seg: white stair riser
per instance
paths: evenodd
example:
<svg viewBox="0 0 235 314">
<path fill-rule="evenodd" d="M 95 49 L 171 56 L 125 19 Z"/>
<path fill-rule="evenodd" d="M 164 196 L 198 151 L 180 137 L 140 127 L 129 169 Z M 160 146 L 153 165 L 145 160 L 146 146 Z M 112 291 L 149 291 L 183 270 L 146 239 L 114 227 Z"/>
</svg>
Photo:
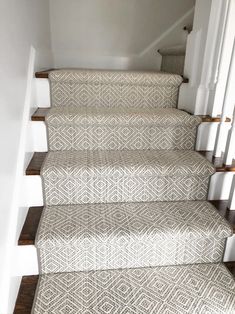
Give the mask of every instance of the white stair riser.
<svg viewBox="0 0 235 314">
<path fill-rule="evenodd" d="M 33 245 L 26 245 L 24 246 L 16 246 L 14 250 L 13 257 L 15 261 L 17 261 L 18 262 L 14 264 L 14 271 L 13 276 L 24 276 L 35 275 L 39 274 L 38 256 L 36 247 Z"/>
<path fill-rule="evenodd" d="M 50 87 L 49 80 L 47 79 L 36 79 L 36 99 L 38 107 L 50 107 L 51 105 L 50 91 Z"/>
<path fill-rule="evenodd" d="M 203 123 L 199 126 L 198 131 L 197 137 L 196 150 L 201 151 L 212 151 L 214 147 L 218 123 L 212 123 Z M 47 130 L 45 122 L 39 121 L 34 121 L 30 122 L 32 133 L 34 145 L 34 148 L 36 152 L 44 152 L 48 151 L 48 145 Z M 229 129 L 229 125 L 228 123 L 228 127 Z"/>
</svg>

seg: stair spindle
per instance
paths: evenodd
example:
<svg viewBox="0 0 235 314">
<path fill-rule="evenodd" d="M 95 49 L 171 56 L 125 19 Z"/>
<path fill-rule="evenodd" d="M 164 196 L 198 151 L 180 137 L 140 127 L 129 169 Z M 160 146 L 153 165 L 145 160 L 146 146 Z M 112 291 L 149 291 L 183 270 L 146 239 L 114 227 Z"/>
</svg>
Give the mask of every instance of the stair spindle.
<svg viewBox="0 0 235 314">
<path fill-rule="evenodd" d="M 233 46 L 232 56 L 231 58 L 229 72 L 226 87 L 225 95 L 224 99 L 222 112 L 221 121 L 218 127 L 214 152 L 214 156 L 217 157 L 221 157 L 222 153 L 225 149 L 224 144 L 225 143 L 224 139 L 226 136 L 226 123 L 225 123 L 228 110 L 231 105 L 230 98 L 231 94 L 234 89 L 233 83 L 233 76 L 235 76 L 235 41 L 234 39 Z"/>
</svg>

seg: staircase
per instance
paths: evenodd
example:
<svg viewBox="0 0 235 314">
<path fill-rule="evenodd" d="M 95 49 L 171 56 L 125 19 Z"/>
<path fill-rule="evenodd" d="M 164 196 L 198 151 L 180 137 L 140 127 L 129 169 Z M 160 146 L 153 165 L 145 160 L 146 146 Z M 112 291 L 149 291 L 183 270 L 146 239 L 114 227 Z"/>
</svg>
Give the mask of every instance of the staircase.
<svg viewBox="0 0 235 314">
<path fill-rule="evenodd" d="M 202 119 L 177 109 L 178 92 L 182 81 L 182 76 L 168 73 L 79 70 L 57 70 L 49 73 L 52 107 L 47 111 L 45 119 L 48 132 L 49 151 L 43 158 L 40 173 L 43 183 L 45 205 L 41 214 L 35 241 L 38 252 L 40 272 L 31 313 L 37 314 L 80 313 L 127 313 L 172 313 L 176 314 L 235 313 L 235 280 L 222 262 L 226 239 L 233 234 L 232 228 L 207 199 L 209 181 L 216 168 L 206 158 L 194 150 L 197 128 Z"/>
</svg>

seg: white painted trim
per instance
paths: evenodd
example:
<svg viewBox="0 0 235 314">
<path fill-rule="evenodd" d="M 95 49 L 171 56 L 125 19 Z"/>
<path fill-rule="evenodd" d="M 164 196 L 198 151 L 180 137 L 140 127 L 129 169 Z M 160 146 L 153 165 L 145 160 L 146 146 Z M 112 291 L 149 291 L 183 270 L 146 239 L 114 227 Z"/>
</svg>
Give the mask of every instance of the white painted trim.
<svg viewBox="0 0 235 314">
<path fill-rule="evenodd" d="M 3 256 L 5 257 L 5 264 L 1 270 L 0 293 L 1 297 L 0 308 L 0 313 L 8 313 L 8 299 L 10 288 L 10 280 L 13 275 L 13 270 L 15 267 L 14 251 L 13 248 L 15 245 L 17 231 L 18 221 L 19 201 L 18 203 L 21 187 L 21 183 L 22 175 L 24 167 L 25 153 L 27 133 L 27 128 L 30 115 L 30 109 L 32 92 L 33 88 L 34 66 L 36 57 L 36 53 L 35 48 L 31 46 L 29 55 L 29 59 L 26 90 L 21 126 L 20 138 L 19 145 L 19 149 L 17 159 L 15 182 L 13 189 L 13 195 L 9 218 L 11 228 L 10 226 L 6 235 L 6 243 L 8 244 L 6 248 Z"/>
<path fill-rule="evenodd" d="M 50 88 L 50 86 L 49 79 L 38 79 L 37 77 L 36 82 L 36 98 L 37 106 L 43 108 L 52 106 L 51 105 Z"/>
<path fill-rule="evenodd" d="M 210 183 L 208 195 L 208 200 L 228 200 L 232 182 L 233 178 L 233 172 L 218 172 L 213 175 L 210 180 Z"/>
<path fill-rule="evenodd" d="M 214 152 L 214 156 L 216 157 L 220 157 L 223 151 L 224 152 L 225 150 L 225 145 L 227 141 L 227 138 L 224 144 L 224 139 L 223 137 L 227 113 L 231 111 L 231 107 L 234 108 L 235 96 L 235 90 L 234 86 L 235 76 L 235 39 L 234 37 L 233 43 L 233 47 L 232 51 L 231 60 L 229 64 L 229 68 L 228 77 L 226 83 L 225 93 L 224 97 L 222 113 L 221 120 L 218 130 L 216 138 L 216 142 Z"/>
<path fill-rule="evenodd" d="M 14 260 L 17 261 L 17 264 L 12 275 L 15 276 L 24 276 L 37 275 L 39 274 L 39 270 L 38 255 L 36 247 L 33 245 L 26 245 L 24 246 L 16 246 L 14 249 Z"/>
<path fill-rule="evenodd" d="M 225 251 L 223 262 L 224 260 L 224 262 L 235 261 L 235 249 L 234 251 L 235 245 L 235 235 L 233 235 L 233 236 L 227 239 L 227 241 Z"/>
<path fill-rule="evenodd" d="M 235 24 L 234 20 L 235 10 L 235 0 L 227 0 L 228 3 L 227 8 L 227 13 L 224 17 L 226 20 L 223 33 L 221 34 L 222 38 L 221 51 L 218 57 L 219 58 L 217 76 L 217 80 L 215 88 L 213 92 L 214 94 L 210 106 L 210 110 L 209 114 L 215 116 L 222 113 L 222 105 L 224 101 L 224 97 L 225 93 L 227 79 L 229 71 L 230 64 L 230 60 L 232 53 L 234 36 L 235 34 Z"/>
<path fill-rule="evenodd" d="M 192 15 L 194 11 L 194 7 L 193 7 L 184 15 L 179 19 L 170 27 L 160 36 L 153 42 L 147 47 L 139 54 L 139 57 L 143 57 L 146 54 L 152 49 L 155 47 L 165 38 L 176 28 L 187 18 L 191 15 Z"/>
</svg>

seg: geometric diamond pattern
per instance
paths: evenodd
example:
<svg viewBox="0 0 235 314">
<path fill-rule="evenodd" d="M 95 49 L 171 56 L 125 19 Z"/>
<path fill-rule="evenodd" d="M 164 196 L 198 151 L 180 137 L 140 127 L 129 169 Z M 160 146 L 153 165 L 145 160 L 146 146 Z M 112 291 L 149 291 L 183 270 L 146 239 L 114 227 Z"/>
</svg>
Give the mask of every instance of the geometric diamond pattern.
<svg viewBox="0 0 235 314">
<path fill-rule="evenodd" d="M 114 314 L 126 313 L 131 314 L 141 313 L 148 314 L 203 314 L 207 313 L 216 314 L 235 314 L 235 282 L 228 270 L 221 264 L 200 264 L 198 265 L 172 266 L 165 267 L 115 270 L 52 274 L 48 274 L 40 276 L 36 299 L 32 313 L 37 314 L 45 313 L 56 314 L 60 313 L 81 314 L 111 313 Z"/>
<path fill-rule="evenodd" d="M 117 150 L 124 149 L 145 149 L 194 150 L 197 127 L 201 121 L 201 119 L 180 110 L 169 108 L 107 108 L 69 106 L 51 107 L 46 118 L 46 122 L 48 127 L 48 131 L 50 150 L 54 151 L 59 150 L 65 150 L 104 149 L 102 150 L 113 149 Z"/>
<path fill-rule="evenodd" d="M 164 73 L 142 72 L 81 70 L 50 71 L 52 106 L 46 118 L 50 148 L 41 171 L 46 206 L 43 212 L 36 239 L 42 275 L 39 280 L 32 313 L 109 314 L 174 314 L 235 313 L 235 282 L 221 262 L 226 239 L 232 232 L 227 223 L 206 200 L 210 176 L 215 172 L 214 166 L 194 150 L 196 131 L 200 119 L 176 109 L 181 76 Z"/>
<path fill-rule="evenodd" d="M 164 73 L 148 72 L 113 71 L 78 70 L 58 70 L 50 72 L 49 76 L 50 80 L 51 88 L 52 106 L 66 106 L 70 105 L 90 107 L 121 107 L 154 108 L 158 107 L 165 108 L 169 108 L 176 107 L 177 103 L 179 86 L 182 84 L 182 77 L 178 75 Z"/>
<path fill-rule="evenodd" d="M 225 239 L 233 234 L 231 228 L 210 203 L 203 201 L 189 201 L 186 202 L 125 203 L 105 204 L 70 205 L 64 206 L 49 206 L 44 209 L 36 241 L 36 246 L 39 250 L 41 273 L 49 273 L 79 271 L 157 266 L 197 263 L 222 262 Z"/>
<path fill-rule="evenodd" d="M 45 160 L 41 173 L 44 185 L 45 199 L 47 205 L 62 205 L 87 203 L 128 202 L 169 201 L 192 200 L 206 200 L 209 178 L 215 171 L 213 165 L 198 153 L 193 151 L 122 150 L 117 151 L 113 150 L 101 151 L 97 150 L 91 151 L 87 150 L 85 151 L 63 151 L 49 152 Z"/>
</svg>

